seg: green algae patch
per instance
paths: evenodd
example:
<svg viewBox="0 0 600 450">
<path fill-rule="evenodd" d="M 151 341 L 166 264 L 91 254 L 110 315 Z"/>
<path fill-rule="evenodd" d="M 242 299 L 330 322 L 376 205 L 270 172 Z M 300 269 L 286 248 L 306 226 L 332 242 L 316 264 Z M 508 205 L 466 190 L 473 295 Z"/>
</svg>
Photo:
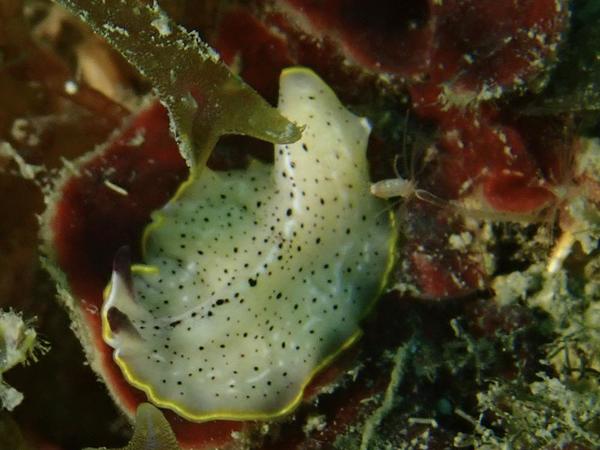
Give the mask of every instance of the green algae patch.
<svg viewBox="0 0 600 450">
<path fill-rule="evenodd" d="M 259 95 L 230 71 L 219 59 L 218 55 L 195 34 L 187 31 L 172 22 L 156 4 L 149 6 L 134 0 L 56 0 L 89 25 L 95 32 L 103 37 L 133 65 L 140 73 L 150 81 L 157 96 L 169 112 L 171 130 L 178 143 L 180 152 L 190 167 L 203 167 L 219 137 L 225 134 L 238 134 L 247 135 L 278 144 L 293 142 L 300 138 L 300 130 L 284 118 Z"/>
</svg>

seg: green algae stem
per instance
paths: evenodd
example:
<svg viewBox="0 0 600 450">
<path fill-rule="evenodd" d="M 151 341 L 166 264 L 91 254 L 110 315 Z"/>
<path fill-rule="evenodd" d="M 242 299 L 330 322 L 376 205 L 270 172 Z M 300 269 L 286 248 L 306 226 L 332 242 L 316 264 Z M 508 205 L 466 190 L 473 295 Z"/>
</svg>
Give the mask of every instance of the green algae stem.
<svg viewBox="0 0 600 450">
<path fill-rule="evenodd" d="M 220 136 L 227 134 L 238 134 L 247 135 L 277 144 L 291 143 L 300 138 L 301 130 L 284 118 L 258 94 L 235 75 L 220 61 L 218 55 L 194 33 L 189 32 L 172 22 L 155 2 L 151 7 L 134 0 L 54 0 L 87 23 L 95 32 L 103 37 L 133 65 L 138 71 L 152 83 L 154 91 L 169 113 L 172 133 L 177 141 L 181 154 L 190 167 L 204 167 L 212 149 Z"/>
</svg>

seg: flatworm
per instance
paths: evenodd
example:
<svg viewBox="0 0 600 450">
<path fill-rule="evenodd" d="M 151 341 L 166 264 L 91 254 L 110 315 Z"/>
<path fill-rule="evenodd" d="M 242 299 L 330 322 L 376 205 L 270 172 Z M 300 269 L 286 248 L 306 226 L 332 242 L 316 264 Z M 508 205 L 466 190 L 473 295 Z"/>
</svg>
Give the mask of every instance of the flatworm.
<svg viewBox="0 0 600 450">
<path fill-rule="evenodd" d="M 360 323 L 381 290 L 391 266 L 395 233 L 384 203 L 370 194 L 366 148 L 370 128 L 366 119 L 355 116 L 343 107 L 331 89 L 309 69 L 291 68 L 281 74 L 279 109 L 283 116 L 305 128 L 301 139 L 294 144 L 276 145 L 274 166 L 255 161 L 244 171 L 215 172 L 205 167 L 199 175 L 192 174 L 165 208 L 155 212 L 143 238 L 143 263 L 131 266 L 120 251 L 102 310 L 104 340 L 114 349 L 114 358 L 128 381 L 145 392 L 156 405 L 167 408 L 192 421 L 219 419 L 246 420 L 273 418 L 290 412 L 301 401 L 304 389 L 317 372 L 360 337 Z"/>
</svg>

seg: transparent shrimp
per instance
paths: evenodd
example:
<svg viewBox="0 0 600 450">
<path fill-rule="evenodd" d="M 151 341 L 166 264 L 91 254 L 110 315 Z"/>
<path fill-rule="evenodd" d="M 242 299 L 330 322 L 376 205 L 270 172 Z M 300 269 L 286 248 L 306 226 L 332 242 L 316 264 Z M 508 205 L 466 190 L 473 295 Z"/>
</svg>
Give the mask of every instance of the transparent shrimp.
<svg viewBox="0 0 600 450">
<path fill-rule="evenodd" d="M 398 176 L 397 178 L 385 179 L 372 184 L 370 188 L 371 194 L 379 198 L 386 199 L 396 197 L 400 197 L 404 199 L 408 199 L 414 195 L 416 190 L 416 185 L 414 180 L 408 180 Z"/>
<path fill-rule="evenodd" d="M 448 202 L 426 190 L 418 188 L 416 178 L 414 167 L 414 158 L 410 165 L 410 170 L 411 174 L 410 178 L 404 178 L 399 172 L 397 166 L 399 155 L 395 155 L 393 167 L 396 177 L 381 180 L 371 184 L 370 189 L 371 194 L 379 198 L 385 199 L 400 198 L 406 202 L 414 197 L 420 200 L 440 206 L 446 206 Z M 435 151 L 435 147 L 427 147 L 423 161 L 425 165 L 433 159 Z M 404 138 L 403 147 L 406 148 L 406 138 Z"/>
</svg>

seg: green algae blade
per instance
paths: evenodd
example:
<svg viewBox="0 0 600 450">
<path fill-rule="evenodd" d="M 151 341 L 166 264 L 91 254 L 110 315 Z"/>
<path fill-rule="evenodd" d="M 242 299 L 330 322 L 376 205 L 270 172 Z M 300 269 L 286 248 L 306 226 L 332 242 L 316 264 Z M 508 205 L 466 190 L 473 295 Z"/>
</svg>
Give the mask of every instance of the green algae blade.
<svg viewBox="0 0 600 450">
<path fill-rule="evenodd" d="M 172 133 L 176 138 L 181 153 L 189 166 L 203 167 L 214 145 L 220 136 L 226 134 L 242 134 L 279 144 L 294 142 L 300 137 L 300 130 L 284 118 L 259 95 L 230 71 L 219 59 L 218 55 L 195 34 L 189 32 L 172 22 L 156 4 L 149 6 L 135 0 L 54 0 L 87 23 L 95 32 L 103 37 L 133 65 L 138 71 L 152 83 L 155 93 L 169 112 Z"/>
<path fill-rule="evenodd" d="M 155 407 L 148 403 L 142 403 L 137 410 L 135 422 L 135 429 L 131 440 L 128 445 L 119 449 L 112 450 L 180 450 L 175 436 L 169 424 L 161 412 Z M 97 449 L 88 448 L 84 450 L 108 450 L 104 447 Z"/>
</svg>

